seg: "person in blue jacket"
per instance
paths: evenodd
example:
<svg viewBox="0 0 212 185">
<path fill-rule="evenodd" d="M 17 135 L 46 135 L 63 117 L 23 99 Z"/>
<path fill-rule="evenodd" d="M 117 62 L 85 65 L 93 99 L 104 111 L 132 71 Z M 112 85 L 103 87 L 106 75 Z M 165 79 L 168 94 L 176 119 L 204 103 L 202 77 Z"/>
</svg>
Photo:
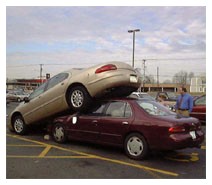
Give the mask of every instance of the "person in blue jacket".
<svg viewBox="0 0 212 185">
<path fill-rule="evenodd" d="M 193 98 L 189 93 L 188 95 L 187 91 L 185 87 L 180 87 L 179 90 L 180 95 L 178 96 L 175 107 L 176 113 L 180 115 L 188 117 L 193 108 Z"/>
</svg>

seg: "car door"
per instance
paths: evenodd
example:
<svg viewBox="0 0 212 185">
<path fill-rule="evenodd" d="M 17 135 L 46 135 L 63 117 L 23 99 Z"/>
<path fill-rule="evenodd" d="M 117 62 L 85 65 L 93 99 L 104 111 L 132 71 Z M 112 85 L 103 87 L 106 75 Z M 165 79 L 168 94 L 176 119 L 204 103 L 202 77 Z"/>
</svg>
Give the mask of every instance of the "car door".
<svg viewBox="0 0 212 185">
<path fill-rule="evenodd" d="M 133 120 L 133 114 L 131 106 L 130 107 L 129 103 L 122 101 L 112 101 L 107 107 L 106 111 L 105 112 L 105 116 L 100 118 L 98 125 L 99 133 L 100 133 L 100 137 L 99 139 L 101 142 L 113 144 L 122 144 L 124 139 L 123 137 L 128 130 L 130 125 Z"/>
<path fill-rule="evenodd" d="M 25 106 L 24 106 L 22 111 L 24 119 L 26 123 L 30 123 L 35 122 L 42 119 L 44 116 L 46 112 L 45 111 L 43 108 L 43 99 L 42 95 L 44 91 L 47 84 L 48 83 L 45 83 L 41 85 L 31 93 L 29 97 L 29 101 L 22 103 L 25 103 Z"/>
<path fill-rule="evenodd" d="M 43 108 L 46 114 L 44 115 L 47 117 L 59 112 L 65 109 L 65 106 L 61 103 L 64 101 L 62 101 L 65 95 L 66 88 L 69 75 L 68 73 L 60 73 L 49 80 L 44 92 L 42 96 L 43 102 Z"/>
<path fill-rule="evenodd" d="M 62 97 L 64 96 L 65 86 L 65 82 L 64 82 L 68 77 L 68 73 L 60 73 L 47 81 L 36 89 L 35 90 L 29 97 L 29 102 L 27 102 L 27 105 L 23 108 L 26 109 L 22 112 L 25 112 L 24 117 L 26 122 L 29 123 L 36 122 L 48 117 L 56 113 L 56 112 L 60 112 L 63 108 L 61 105 L 62 101 Z"/>
<path fill-rule="evenodd" d="M 81 115 L 77 116 L 77 121 L 73 123 L 69 123 L 69 127 L 68 130 L 70 137 L 78 140 L 91 141 L 92 141 L 96 142 L 99 137 L 99 128 L 98 130 L 99 125 L 99 121 L 103 115 L 103 112 L 105 108 L 106 104 L 104 103 L 93 107 L 89 112 L 83 114 L 83 112 Z"/>
</svg>

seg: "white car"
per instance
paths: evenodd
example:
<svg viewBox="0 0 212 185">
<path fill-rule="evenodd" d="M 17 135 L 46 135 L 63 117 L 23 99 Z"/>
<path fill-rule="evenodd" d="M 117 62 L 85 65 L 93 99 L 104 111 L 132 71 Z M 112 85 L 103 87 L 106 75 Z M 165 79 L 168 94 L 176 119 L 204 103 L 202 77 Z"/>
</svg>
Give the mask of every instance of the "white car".
<svg viewBox="0 0 212 185">
<path fill-rule="evenodd" d="M 143 92 L 132 92 L 130 95 L 130 97 L 136 98 L 140 98 L 145 99 L 156 100 L 154 98 L 147 93 Z"/>
</svg>

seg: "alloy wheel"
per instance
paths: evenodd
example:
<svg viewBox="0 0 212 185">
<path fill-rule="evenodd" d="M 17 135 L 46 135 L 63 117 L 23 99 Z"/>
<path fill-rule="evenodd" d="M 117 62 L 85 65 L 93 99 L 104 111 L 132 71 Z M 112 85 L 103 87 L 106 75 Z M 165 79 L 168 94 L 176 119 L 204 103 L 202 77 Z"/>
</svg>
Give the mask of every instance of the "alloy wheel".
<svg viewBox="0 0 212 185">
<path fill-rule="evenodd" d="M 71 102 L 73 106 L 73 107 L 78 108 L 82 106 L 83 105 L 84 97 L 83 92 L 79 90 L 75 90 L 75 92 L 74 90 L 71 96 Z"/>
</svg>

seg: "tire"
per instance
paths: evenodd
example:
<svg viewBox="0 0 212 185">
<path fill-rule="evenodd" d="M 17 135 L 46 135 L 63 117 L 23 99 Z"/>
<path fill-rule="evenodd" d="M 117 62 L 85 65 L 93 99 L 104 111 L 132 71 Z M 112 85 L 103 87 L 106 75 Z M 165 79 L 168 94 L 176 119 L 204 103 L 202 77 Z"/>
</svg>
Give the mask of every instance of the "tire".
<svg viewBox="0 0 212 185">
<path fill-rule="evenodd" d="M 137 133 L 131 133 L 131 134 L 127 136 L 125 140 L 124 145 L 125 152 L 128 157 L 132 159 L 138 160 L 145 159 L 148 153 L 148 145 L 145 139 L 141 134 Z"/>
<path fill-rule="evenodd" d="M 86 109 L 89 105 L 91 101 L 91 97 L 90 96 L 86 89 L 82 86 L 78 86 L 71 88 L 68 95 L 68 100 L 67 100 L 71 110 L 73 110 L 77 112 L 79 111 L 83 111 L 86 110 Z"/>
<path fill-rule="evenodd" d="M 53 127 L 52 134 L 54 141 L 58 143 L 65 143 L 67 140 L 67 136 L 64 125 L 60 123 L 56 123 Z"/>
<path fill-rule="evenodd" d="M 27 127 L 22 116 L 18 115 L 19 116 L 15 116 L 13 120 L 13 127 L 16 134 L 21 135 L 25 135 L 27 131 Z"/>
</svg>

